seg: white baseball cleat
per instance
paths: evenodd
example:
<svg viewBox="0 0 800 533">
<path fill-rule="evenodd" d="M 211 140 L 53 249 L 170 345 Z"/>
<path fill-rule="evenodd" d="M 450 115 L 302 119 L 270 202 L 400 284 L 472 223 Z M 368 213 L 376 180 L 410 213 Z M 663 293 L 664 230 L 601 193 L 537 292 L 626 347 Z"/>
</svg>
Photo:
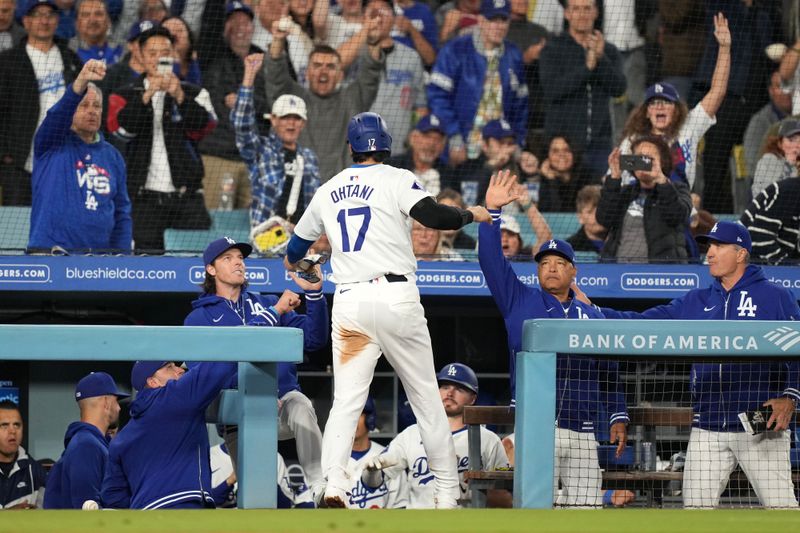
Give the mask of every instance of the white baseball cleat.
<svg viewBox="0 0 800 533">
<path fill-rule="evenodd" d="M 82 505 L 82 510 L 99 510 L 100 508 L 99 504 L 94 500 L 86 500 Z"/>
</svg>

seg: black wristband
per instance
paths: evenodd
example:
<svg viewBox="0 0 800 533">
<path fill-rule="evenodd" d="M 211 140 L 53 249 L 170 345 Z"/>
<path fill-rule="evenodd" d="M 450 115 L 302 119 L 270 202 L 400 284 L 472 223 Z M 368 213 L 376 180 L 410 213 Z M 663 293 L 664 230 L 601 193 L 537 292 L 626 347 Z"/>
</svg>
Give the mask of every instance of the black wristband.
<svg viewBox="0 0 800 533">
<path fill-rule="evenodd" d="M 461 214 L 462 218 L 462 227 L 473 222 L 474 220 L 474 216 L 472 212 L 468 210 L 462 210 Z"/>
</svg>

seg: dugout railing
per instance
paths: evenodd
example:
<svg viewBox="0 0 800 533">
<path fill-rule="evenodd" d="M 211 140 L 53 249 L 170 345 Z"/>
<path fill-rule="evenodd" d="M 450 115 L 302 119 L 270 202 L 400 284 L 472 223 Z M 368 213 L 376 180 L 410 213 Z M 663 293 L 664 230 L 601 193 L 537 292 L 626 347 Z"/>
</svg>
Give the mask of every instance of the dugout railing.
<svg viewBox="0 0 800 533">
<path fill-rule="evenodd" d="M 31 361 L 93 361 L 97 362 L 151 360 L 238 362 L 238 391 L 222 391 L 219 408 L 219 422 L 239 425 L 237 476 L 238 480 L 237 502 L 240 509 L 275 508 L 277 503 L 276 483 L 277 477 L 277 363 L 302 361 L 303 335 L 301 330 L 293 328 L 236 328 L 156 326 L 12 325 L 0 325 L 0 360 Z"/>
<path fill-rule="evenodd" d="M 515 423 L 515 470 L 513 478 L 514 508 L 549 509 L 553 507 L 553 481 L 555 428 L 553 418 L 556 407 L 556 354 L 565 353 L 610 358 L 628 357 L 645 358 L 669 357 L 688 361 L 712 359 L 800 358 L 800 326 L 790 322 L 768 321 L 697 321 L 559 320 L 527 320 L 523 327 L 523 350 L 518 353 L 516 365 L 517 377 Z"/>
</svg>

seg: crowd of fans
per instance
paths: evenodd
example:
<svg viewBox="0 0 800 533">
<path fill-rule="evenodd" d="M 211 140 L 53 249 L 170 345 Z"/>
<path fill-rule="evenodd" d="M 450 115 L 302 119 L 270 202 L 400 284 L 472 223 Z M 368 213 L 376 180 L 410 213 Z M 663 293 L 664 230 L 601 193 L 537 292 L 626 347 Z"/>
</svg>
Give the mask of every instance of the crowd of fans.
<svg viewBox="0 0 800 533">
<path fill-rule="evenodd" d="M 359 111 L 375 111 L 385 117 L 395 141 L 390 164 L 411 170 L 428 192 L 471 205 L 481 204 L 492 172 L 509 169 L 527 192 L 503 211 L 520 224 L 518 253 L 530 260 L 529 250 L 562 230 L 547 226 L 548 212 L 575 212 L 584 227 L 574 236 L 605 261 L 688 261 L 701 256 L 691 236 L 709 229 L 718 214 L 727 220 L 742 215 L 754 236 L 755 260 L 790 260 L 800 257 L 796 238 L 787 242 L 778 232 L 798 233 L 797 210 L 790 208 L 780 229 L 762 226 L 756 213 L 778 219 L 764 196 L 778 196 L 784 179 L 797 177 L 800 124 L 790 118 L 800 110 L 800 35 L 797 2 L 623 0 L 455 0 L 237 0 L 226 2 L 185 0 L 0 0 L 0 205 L 32 206 L 29 252 L 163 252 L 165 228 L 209 230 L 212 210 L 248 209 L 255 236 L 277 226 L 290 231 L 318 186 L 350 163 L 343 132 L 348 119 Z M 470 240 L 445 238 L 433 253 L 449 259 L 474 257 Z M 99 116 L 78 132 L 79 97 L 97 100 Z M 597 219 L 587 225 L 586 200 L 599 185 Z M 782 242 L 780 253 L 761 254 L 760 240 Z M 659 153 L 662 176 L 651 187 L 643 182 L 659 172 L 648 153 Z M 45 119 L 57 111 L 76 113 L 67 134 L 68 117 Z M 634 171 L 630 157 L 645 155 L 645 166 Z M 94 61 L 103 63 L 102 71 L 80 73 Z M 93 159 L 98 147 L 112 162 Z M 617 156 L 624 162 L 617 179 Z"/>
</svg>

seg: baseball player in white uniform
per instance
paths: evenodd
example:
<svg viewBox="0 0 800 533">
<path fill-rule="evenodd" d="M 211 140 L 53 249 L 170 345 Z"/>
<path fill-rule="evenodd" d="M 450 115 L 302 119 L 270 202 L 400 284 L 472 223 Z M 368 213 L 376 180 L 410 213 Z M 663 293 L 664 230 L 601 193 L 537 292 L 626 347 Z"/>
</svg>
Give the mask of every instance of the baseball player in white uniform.
<svg viewBox="0 0 800 533">
<path fill-rule="evenodd" d="M 384 354 L 401 379 L 416 417 L 434 477 L 435 507 L 454 508 L 459 493 L 454 448 L 437 390 L 430 337 L 415 281 L 416 262 L 411 245 L 410 231 L 412 218 L 435 229 L 457 229 L 468 223 L 490 221 L 488 213 L 483 207 L 471 207 L 467 210 L 441 205 L 420 185 L 413 173 L 382 164 L 390 156 L 392 140 L 385 122 L 377 113 L 362 113 L 353 117 L 348 126 L 347 137 L 355 164 L 333 177 L 319 188 L 296 227 L 287 249 L 285 266 L 294 271 L 313 242 L 325 232 L 332 247 L 332 279 L 336 284 L 332 322 L 332 339 L 334 378 L 334 401 L 323 436 L 322 467 L 327 480 L 325 504 L 332 507 L 345 507 L 347 490 L 354 485 L 347 474 L 347 465 L 358 419 L 365 403 L 378 358 Z"/>
<path fill-rule="evenodd" d="M 362 482 L 367 486 L 374 486 L 388 478 L 407 477 L 409 496 L 408 508 L 430 508 L 434 506 L 432 482 L 433 476 L 428 466 L 429 461 L 421 441 L 419 428 L 416 424 L 408 427 L 391 442 L 384 453 L 373 458 L 368 464 L 362 476 Z M 442 368 L 437 376 L 441 401 L 446 412 L 456 451 L 460 490 L 460 499 L 462 504 L 467 503 L 471 495 L 467 484 L 462 476 L 469 468 L 467 428 L 463 421 L 463 413 L 465 405 L 473 405 L 477 397 L 478 387 L 477 377 L 471 368 L 459 363 L 452 363 Z M 505 450 L 498 435 L 481 426 L 481 456 L 483 467 L 488 470 L 508 467 L 509 463 Z"/>
<path fill-rule="evenodd" d="M 360 416 L 348 465 L 348 472 L 355 483 L 348 493 L 347 507 L 353 509 L 403 508 L 407 507 L 408 490 L 403 476 L 385 479 L 374 487 L 363 484 L 361 477 L 361 473 L 371 459 L 381 453 L 386 447 L 369 439 L 370 431 L 376 430 L 376 407 L 373 399 L 368 397 L 363 412 Z"/>
<path fill-rule="evenodd" d="M 212 476 L 212 494 L 218 507 L 227 508 L 236 508 L 237 501 L 238 483 L 234 483 L 233 487 L 225 490 L 221 487 L 222 483 L 235 480 L 232 460 L 224 443 L 210 447 L 209 453 Z M 277 456 L 277 474 L 278 508 L 311 508 L 315 507 L 310 489 L 304 484 L 296 490 L 292 487 L 287 467 L 283 458 L 279 452 Z M 217 501 L 217 494 L 225 496 L 225 502 Z"/>
</svg>

